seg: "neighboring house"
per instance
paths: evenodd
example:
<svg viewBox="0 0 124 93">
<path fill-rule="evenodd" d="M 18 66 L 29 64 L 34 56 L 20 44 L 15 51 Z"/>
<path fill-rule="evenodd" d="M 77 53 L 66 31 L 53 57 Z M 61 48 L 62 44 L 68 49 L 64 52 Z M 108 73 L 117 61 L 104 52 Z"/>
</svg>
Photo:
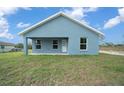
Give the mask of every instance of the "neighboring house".
<svg viewBox="0 0 124 93">
<path fill-rule="evenodd" d="M 13 43 L 3 42 L 0 41 L 0 52 L 7 52 L 11 51 L 14 47 L 15 45 Z"/>
<path fill-rule="evenodd" d="M 94 55 L 98 54 L 99 50 L 99 42 L 100 38 L 103 38 L 104 34 L 89 26 L 69 16 L 62 12 L 59 12 L 40 22 L 30 27 L 19 33 L 23 38 L 24 42 L 24 52 L 27 56 L 28 52 L 28 39 L 32 39 L 32 54 L 62 54 L 75 55 L 86 54 L 90 55 Z"/>
</svg>

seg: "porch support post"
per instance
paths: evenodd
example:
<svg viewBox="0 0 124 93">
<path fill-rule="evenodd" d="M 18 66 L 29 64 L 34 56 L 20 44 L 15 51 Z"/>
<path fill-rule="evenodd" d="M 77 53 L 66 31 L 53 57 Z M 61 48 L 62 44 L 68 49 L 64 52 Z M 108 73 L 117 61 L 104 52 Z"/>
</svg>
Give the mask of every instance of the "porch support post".
<svg viewBox="0 0 124 93">
<path fill-rule="evenodd" d="M 28 39 L 29 38 L 25 37 L 23 39 L 24 44 L 23 42 L 24 46 L 23 44 L 24 48 L 24 54 L 27 55 L 28 55 Z"/>
</svg>

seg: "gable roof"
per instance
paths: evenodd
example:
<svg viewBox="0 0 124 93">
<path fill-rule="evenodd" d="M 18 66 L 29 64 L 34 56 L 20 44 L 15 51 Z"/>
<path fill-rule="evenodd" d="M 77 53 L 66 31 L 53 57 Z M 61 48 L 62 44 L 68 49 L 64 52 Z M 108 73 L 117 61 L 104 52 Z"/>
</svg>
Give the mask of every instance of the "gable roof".
<svg viewBox="0 0 124 93">
<path fill-rule="evenodd" d="M 4 42 L 0 41 L 0 45 L 10 46 L 14 46 L 14 44 L 12 43 Z"/>
<path fill-rule="evenodd" d="M 95 32 L 97 34 L 101 37 L 104 37 L 104 34 L 101 32 L 97 30 L 96 29 L 89 26 L 85 24 L 80 21 L 75 19 L 70 16 L 69 16 L 66 14 L 62 12 L 59 12 L 45 19 L 44 20 L 37 23 L 31 26 L 19 33 L 19 35 L 25 35 L 23 34 L 27 33 L 33 29 L 34 29 L 44 24 L 49 21 L 58 17 L 59 16 L 63 16 L 73 21 L 74 22 L 75 22 L 80 25 L 84 27 L 85 27 L 91 31 Z"/>
</svg>

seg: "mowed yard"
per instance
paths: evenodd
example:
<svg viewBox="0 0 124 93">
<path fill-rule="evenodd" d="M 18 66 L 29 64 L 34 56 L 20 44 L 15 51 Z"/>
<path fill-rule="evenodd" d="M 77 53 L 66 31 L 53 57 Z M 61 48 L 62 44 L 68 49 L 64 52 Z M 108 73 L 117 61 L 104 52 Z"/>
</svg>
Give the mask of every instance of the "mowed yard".
<svg viewBox="0 0 124 93">
<path fill-rule="evenodd" d="M 54 55 L 50 55 L 28 56 L 24 56 L 22 52 L 15 52 L 11 53 L 6 53 L 0 54 L 0 85 L 124 85 L 124 57 L 122 56 L 118 56 L 103 54 L 96 55 L 94 56 L 87 55 L 74 56 Z"/>
</svg>

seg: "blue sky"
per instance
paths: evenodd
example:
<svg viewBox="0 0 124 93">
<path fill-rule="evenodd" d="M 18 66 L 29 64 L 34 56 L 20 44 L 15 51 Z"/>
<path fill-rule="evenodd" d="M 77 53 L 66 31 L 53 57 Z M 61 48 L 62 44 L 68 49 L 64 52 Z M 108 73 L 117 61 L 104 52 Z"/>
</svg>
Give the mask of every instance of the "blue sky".
<svg viewBox="0 0 124 93">
<path fill-rule="evenodd" d="M 18 33 L 28 27 L 52 15 L 60 11 L 62 11 L 75 18 L 97 29 L 105 34 L 105 38 L 104 41 L 106 42 L 121 43 L 123 42 L 124 44 L 124 8 L 87 8 L 30 8 L 12 7 L 8 8 L 2 7 L 4 8 L 0 8 L 0 41 L 5 41 L 15 43 L 23 42 L 20 36 L 18 36 Z"/>
</svg>

